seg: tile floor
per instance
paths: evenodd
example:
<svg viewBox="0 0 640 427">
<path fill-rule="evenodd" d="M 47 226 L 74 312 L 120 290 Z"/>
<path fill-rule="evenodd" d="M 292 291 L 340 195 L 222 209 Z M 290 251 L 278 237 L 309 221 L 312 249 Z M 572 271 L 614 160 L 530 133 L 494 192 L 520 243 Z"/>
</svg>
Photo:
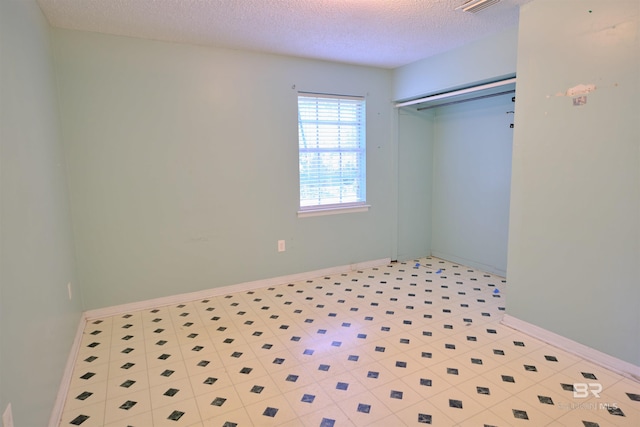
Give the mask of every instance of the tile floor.
<svg viewBox="0 0 640 427">
<path fill-rule="evenodd" d="M 640 426 L 640 384 L 499 324 L 504 311 L 506 284 L 503 278 L 434 258 L 422 259 L 266 288 L 88 321 L 60 426 L 212 426 L 221 427 L 244 426 L 445 426 Z"/>
</svg>

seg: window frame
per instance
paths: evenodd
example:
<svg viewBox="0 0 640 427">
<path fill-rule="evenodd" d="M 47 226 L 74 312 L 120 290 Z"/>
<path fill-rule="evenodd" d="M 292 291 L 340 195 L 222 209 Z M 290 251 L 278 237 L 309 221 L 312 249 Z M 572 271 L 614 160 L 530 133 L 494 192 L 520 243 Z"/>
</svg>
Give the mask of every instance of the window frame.
<svg viewBox="0 0 640 427">
<path fill-rule="evenodd" d="M 298 168 L 299 200 L 298 217 L 304 217 L 367 211 L 371 206 L 367 204 L 366 179 L 366 100 L 365 96 L 341 95 L 299 91 L 297 95 L 298 127 Z M 349 166 L 342 167 L 342 154 L 356 154 L 356 190 L 355 201 L 340 201 L 336 203 L 322 203 L 323 198 L 318 190 L 318 204 L 307 204 L 303 206 L 303 176 L 302 172 L 303 162 L 302 158 L 304 153 L 320 156 L 324 154 L 337 154 L 341 165 L 339 172 L 354 172 L 349 170 Z M 321 147 L 322 127 L 327 129 L 324 134 L 325 138 L 331 139 L 340 134 L 343 129 L 348 129 L 355 126 L 356 137 L 337 137 L 337 142 L 334 147 Z M 319 117 L 321 102 L 332 103 L 326 100 L 334 100 L 336 104 L 336 112 L 339 118 L 328 119 Z M 339 112 L 339 103 L 342 101 L 353 106 L 355 100 L 355 119 L 345 121 Z M 303 147 L 303 140 L 306 141 L 304 130 L 307 124 L 314 128 L 315 142 L 315 147 Z M 315 119 L 302 119 L 301 114 L 301 104 L 305 108 L 316 102 L 315 113 Z M 343 197 L 342 191 L 346 186 L 338 185 L 340 193 L 339 200 Z M 346 141 L 346 147 L 342 146 L 341 141 Z M 346 199 L 353 198 L 353 194 L 345 197 Z M 305 100 L 310 101 L 306 104 L 300 102 Z M 314 112 L 313 107 L 306 111 Z M 352 141 L 357 141 L 354 147 Z M 326 202 L 330 197 L 324 197 Z"/>
</svg>

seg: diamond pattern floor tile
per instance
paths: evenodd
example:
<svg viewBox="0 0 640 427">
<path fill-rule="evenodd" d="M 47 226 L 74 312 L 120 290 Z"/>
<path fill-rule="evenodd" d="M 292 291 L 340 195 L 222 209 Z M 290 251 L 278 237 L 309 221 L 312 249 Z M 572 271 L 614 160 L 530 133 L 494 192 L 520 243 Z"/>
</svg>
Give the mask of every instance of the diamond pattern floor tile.
<svg viewBox="0 0 640 427">
<path fill-rule="evenodd" d="M 217 426 L 232 427 L 252 425 L 339 427 L 358 426 L 548 425 L 605 426 L 640 426 L 640 384 L 500 324 L 509 288 L 504 278 L 431 257 L 422 259 L 236 293 L 88 321 L 79 350 L 60 426 Z M 594 382 L 603 386 L 597 395 L 582 396 L 581 390 Z"/>
</svg>

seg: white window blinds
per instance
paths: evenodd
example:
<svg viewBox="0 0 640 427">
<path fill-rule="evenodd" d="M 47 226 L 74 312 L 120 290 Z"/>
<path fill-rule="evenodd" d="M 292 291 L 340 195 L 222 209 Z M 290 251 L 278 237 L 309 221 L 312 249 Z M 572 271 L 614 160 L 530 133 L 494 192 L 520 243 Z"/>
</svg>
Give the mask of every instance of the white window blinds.
<svg viewBox="0 0 640 427">
<path fill-rule="evenodd" d="M 337 208 L 364 205 L 366 198 L 366 181 L 365 100 L 361 97 L 324 95 L 300 93 L 298 97 L 299 161 L 300 187 L 300 210 Z"/>
</svg>

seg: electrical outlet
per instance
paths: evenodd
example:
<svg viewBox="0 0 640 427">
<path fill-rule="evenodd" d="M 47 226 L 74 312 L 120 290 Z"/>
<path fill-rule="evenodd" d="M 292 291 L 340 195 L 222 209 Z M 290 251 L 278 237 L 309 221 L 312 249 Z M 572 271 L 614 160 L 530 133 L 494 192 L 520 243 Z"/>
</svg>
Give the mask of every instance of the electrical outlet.
<svg viewBox="0 0 640 427">
<path fill-rule="evenodd" d="M 14 427 L 12 412 L 11 403 L 9 403 L 3 413 L 2 417 L 3 427 Z"/>
<path fill-rule="evenodd" d="M 284 252 L 286 250 L 285 241 L 286 240 L 278 240 L 278 252 Z"/>
<path fill-rule="evenodd" d="M 69 300 L 72 300 L 72 290 L 71 283 L 70 281 L 67 285 L 68 294 Z"/>
</svg>

